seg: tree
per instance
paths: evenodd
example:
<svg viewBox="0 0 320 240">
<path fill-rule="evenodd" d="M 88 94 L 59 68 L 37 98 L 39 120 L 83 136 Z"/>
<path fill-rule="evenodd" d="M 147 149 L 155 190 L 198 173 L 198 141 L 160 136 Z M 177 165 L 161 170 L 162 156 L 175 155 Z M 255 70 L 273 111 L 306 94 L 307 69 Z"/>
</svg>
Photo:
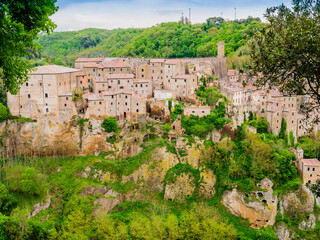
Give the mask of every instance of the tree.
<svg viewBox="0 0 320 240">
<path fill-rule="evenodd" d="M 301 105 L 301 110 L 308 113 L 320 106 L 320 57 L 319 53 L 320 49 L 320 4 L 319 0 L 293 0 L 293 8 L 289 8 L 283 5 L 267 9 L 265 15 L 269 22 L 259 30 L 255 32 L 253 38 L 248 42 L 251 49 L 250 54 L 252 61 L 252 68 L 254 73 L 261 72 L 264 76 L 257 81 L 257 85 L 267 85 L 271 89 L 278 88 L 283 93 L 291 95 L 310 95 L 314 101 L 308 101 Z"/>
<path fill-rule="evenodd" d="M 56 12 L 58 8 L 55 5 L 56 0 L 45 0 L 40 1 L 32 0 L 27 1 L 23 0 L 3 0 L 0 4 L 0 53 L 1 57 L 0 64 L 0 76 L 3 80 L 5 89 L 14 94 L 19 90 L 19 86 L 28 80 L 27 74 L 32 69 L 29 61 L 27 57 L 38 51 L 41 47 L 34 40 L 38 38 L 38 34 L 43 32 L 50 33 L 56 26 L 49 17 Z"/>
<path fill-rule="evenodd" d="M 46 195 L 48 190 L 48 187 L 45 176 L 39 173 L 33 168 L 31 168 L 27 167 L 22 175 L 22 179 L 20 182 L 22 192 L 27 193 L 25 194 L 40 196 L 42 197 Z"/>
<path fill-rule="evenodd" d="M 8 108 L 1 103 L 0 104 L 0 121 L 6 120 L 10 114 Z"/>
<path fill-rule="evenodd" d="M 314 193 L 317 198 L 320 197 L 320 180 L 318 179 L 316 183 L 317 184 L 312 184 L 310 187 L 311 191 Z"/>
<path fill-rule="evenodd" d="M 279 138 L 286 140 L 285 139 L 287 128 L 287 124 L 285 119 L 283 118 L 282 117 L 281 128 L 279 134 Z"/>
<path fill-rule="evenodd" d="M 292 129 L 289 133 L 289 137 L 290 143 L 292 147 L 294 146 L 295 138 L 293 134 L 293 133 Z"/>
<path fill-rule="evenodd" d="M 105 121 L 102 123 L 102 127 L 106 130 L 105 131 L 109 133 L 114 132 L 117 130 L 118 126 L 116 119 L 113 117 L 109 117 L 103 120 Z"/>
</svg>

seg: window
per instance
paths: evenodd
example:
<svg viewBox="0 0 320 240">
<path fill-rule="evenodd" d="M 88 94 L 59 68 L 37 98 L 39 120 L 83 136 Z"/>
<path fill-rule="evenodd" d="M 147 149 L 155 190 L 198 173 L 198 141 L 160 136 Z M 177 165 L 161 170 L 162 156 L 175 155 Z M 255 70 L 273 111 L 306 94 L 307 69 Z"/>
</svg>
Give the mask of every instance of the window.
<svg viewBox="0 0 320 240">
<path fill-rule="evenodd" d="M 40 88 L 42 85 L 42 83 L 40 83 Z M 61 83 L 60 84 L 61 86 Z"/>
<path fill-rule="evenodd" d="M 184 82 L 186 82 L 186 79 L 184 79 Z"/>
<path fill-rule="evenodd" d="M 99 102 L 99 105 L 102 105 L 102 102 Z"/>
<path fill-rule="evenodd" d="M 315 168 L 313 168 L 313 171 L 315 171 Z"/>
<path fill-rule="evenodd" d="M 49 112 L 49 110 L 50 109 L 46 108 L 46 112 Z"/>
<path fill-rule="evenodd" d="M 264 109 L 263 108 L 261 112 L 264 113 Z"/>
<path fill-rule="evenodd" d="M 142 79 L 144 76 L 145 75 L 142 75 Z"/>
<path fill-rule="evenodd" d="M 80 84 L 82 84 L 82 81 L 80 81 Z"/>
<path fill-rule="evenodd" d="M 113 102 L 111 102 L 111 105 L 113 105 Z"/>
<path fill-rule="evenodd" d="M 144 69 L 142 69 L 142 72 L 144 72 Z"/>
<path fill-rule="evenodd" d="M 111 71 L 111 68 L 109 68 L 109 71 Z"/>
<path fill-rule="evenodd" d="M 26 86 L 28 86 L 28 83 L 26 83 Z"/>
<path fill-rule="evenodd" d="M 113 94 L 112 96 L 112 100 L 114 98 Z"/>
<path fill-rule="evenodd" d="M 119 70 L 122 71 L 122 68 Z"/>
<path fill-rule="evenodd" d="M 102 70 L 103 71 L 104 71 L 103 67 Z"/>
<path fill-rule="evenodd" d="M 127 105 L 127 102 L 125 102 L 125 105 Z"/>
<path fill-rule="evenodd" d="M 307 171 L 310 171 L 310 168 L 307 168 Z"/>
<path fill-rule="evenodd" d="M 136 112 L 139 112 L 139 109 L 136 109 Z"/>
<path fill-rule="evenodd" d="M 67 104 L 64 104 L 65 107 L 67 107 Z"/>
<path fill-rule="evenodd" d="M 120 84 L 120 80 L 118 80 L 118 84 Z"/>
<path fill-rule="evenodd" d="M 66 100 L 68 100 L 68 97 L 66 97 Z"/>
<path fill-rule="evenodd" d="M 101 74 L 98 74 L 98 76 L 101 76 Z"/>
<path fill-rule="evenodd" d="M 93 72 L 95 72 L 95 68 L 93 68 Z"/>
<path fill-rule="evenodd" d="M 28 94 L 28 98 L 31 98 L 31 96 L 32 95 Z"/>
<path fill-rule="evenodd" d="M 45 98 L 48 98 L 48 93 L 45 93 Z"/>
<path fill-rule="evenodd" d="M 284 98 L 284 102 L 286 99 L 287 98 Z"/>
<path fill-rule="evenodd" d="M 22 105 L 20 107 L 22 110 Z"/>
<path fill-rule="evenodd" d="M 127 68 L 128 73 L 129 72 L 129 68 Z"/>
<path fill-rule="evenodd" d="M 112 70 L 115 71 L 115 69 Z"/>
<path fill-rule="evenodd" d="M 277 116 L 279 116 L 279 113 L 277 113 Z"/>
<path fill-rule="evenodd" d="M 127 99 L 128 96 L 126 94 L 125 98 Z"/>
<path fill-rule="evenodd" d="M 100 111 L 100 109 L 97 110 Z"/>
<path fill-rule="evenodd" d="M 310 174 L 310 177 L 312 177 L 312 174 Z"/>
<path fill-rule="evenodd" d="M 137 103 L 137 107 L 139 104 L 140 103 Z"/>
</svg>

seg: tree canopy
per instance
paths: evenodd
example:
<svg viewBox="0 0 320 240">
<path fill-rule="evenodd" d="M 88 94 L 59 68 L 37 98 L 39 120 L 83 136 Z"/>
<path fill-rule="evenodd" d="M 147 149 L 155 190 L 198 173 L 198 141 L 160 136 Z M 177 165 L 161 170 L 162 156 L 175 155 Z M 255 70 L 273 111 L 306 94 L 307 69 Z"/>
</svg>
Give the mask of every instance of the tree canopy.
<svg viewBox="0 0 320 240">
<path fill-rule="evenodd" d="M 55 25 L 49 17 L 56 12 L 58 8 L 55 5 L 56 0 L 42 0 L 38 1 L 34 0 L 30 0 L 26 1 L 22 0 L 5 0 L 0 2 L 0 57 L 0 76 L 3 80 L 5 89 L 10 91 L 12 93 L 16 93 L 18 90 L 20 85 L 27 81 L 27 75 L 31 68 L 30 62 L 28 58 L 33 53 L 38 51 L 41 46 L 33 41 L 38 38 L 38 34 L 42 32 L 50 33 L 55 27 Z"/>
<path fill-rule="evenodd" d="M 320 0 L 293 0 L 293 8 L 289 8 L 284 5 L 270 8 L 265 13 L 268 23 L 255 33 L 249 44 L 251 49 L 250 54 L 252 61 L 252 67 L 255 72 L 263 72 L 263 77 L 256 82 L 260 85 L 267 85 L 271 89 L 276 88 L 285 93 L 291 95 L 309 95 L 316 101 L 311 101 L 302 105 L 302 110 L 309 112 L 320 104 L 320 54 Z"/>
</svg>

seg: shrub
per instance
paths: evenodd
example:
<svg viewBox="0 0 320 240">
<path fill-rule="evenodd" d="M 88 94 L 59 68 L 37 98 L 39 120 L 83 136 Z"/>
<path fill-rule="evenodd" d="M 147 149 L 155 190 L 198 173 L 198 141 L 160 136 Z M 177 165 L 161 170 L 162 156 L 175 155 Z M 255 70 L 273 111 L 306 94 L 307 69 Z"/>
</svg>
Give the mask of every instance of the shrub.
<svg viewBox="0 0 320 240">
<path fill-rule="evenodd" d="M 8 118 L 10 115 L 8 108 L 1 103 L 0 104 L 0 121 L 4 121 L 4 120 L 8 119 Z"/>
<path fill-rule="evenodd" d="M 33 168 L 26 168 L 23 174 L 22 175 L 22 179 L 20 183 L 22 192 L 26 193 L 26 194 L 38 196 L 43 196 L 47 194 L 48 188 L 45 176 L 39 173 Z"/>
<path fill-rule="evenodd" d="M 102 127 L 106 130 L 105 131 L 109 133 L 114 132 L 117 130 L 118 126 L 116 119 L 113 117 L 109 117 L 103 120 L 105 121 L 102 123 Z"/>
</svg>

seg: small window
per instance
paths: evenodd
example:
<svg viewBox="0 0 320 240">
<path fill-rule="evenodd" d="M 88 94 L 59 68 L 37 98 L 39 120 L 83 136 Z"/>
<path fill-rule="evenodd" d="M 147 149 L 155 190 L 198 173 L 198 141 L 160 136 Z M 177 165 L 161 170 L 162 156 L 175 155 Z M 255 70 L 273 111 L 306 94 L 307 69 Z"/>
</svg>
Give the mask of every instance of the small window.
<svg viewBox="0 0 320 240">
<path fill-rule="evenodd" d="M 102 105 L 102 102 L 99 102 L 99 105 Z"/>
<path fill-rule="evenodd" d="M 28 98 L 31 98 L 31 96 L 32 95 L 28 94 Z"/>
<path fill-rule="evenodd" d="M 93 68 L 93 72 L 95 72 L 95 68 Z"/>
<path fill-rule="evenodd" d="M 127 105 L 127 102 L 125 102 L 125 105 Z"/>
<path fill-rule="evenodd" d="M 127 95 L 125 97 L 127 100 Z"/>
<path fill-rule="evenodd" d="M 45 98 L 48 98 L 48 93 L 45 93 Z"/>
<path fill-rule="evenodd" d="M 28 87 L 28 83 L 26 83 L 27 88 Z"/>
<path fill-rule="evenodd" d="M 120 80 L 118 80 L 118 84 L 120 84 Z"/>
<path fill-rule="evenodd" d="M 65 107 L 67 107 L 67 104 L 64 104 Z"/>
<path fill-rule="evenodd" d="M 46 112 L 49 112 L 49 110 L 50 109 L 46 108 Z"/>
<path fill-rule="evenodd" d="M 42 83 L 40 83 L 40 86 L 42 86 Z M 61 86 L 61 83 L 60 84 Z"/>
<path fill-rule="evenodd" d="M 310 171 L 310 168 L 307 168 L 307 171 Z"/>
<path fill-rule="evenodd" d="M 122 71 L 122 68 L 119 70 Z"/>
<path fill-rule="evenodd" d="M 136 109 L 136 112 L 139 112 L 139 109 Z"/>
<path fill-rule="evenodd" d="M 139 104 L 140 103 L 137 103 L 137 107 Z"/>
<path fill-rule="evenodd" d="M 315 168 L 313 168 L 313 171 L 315 171 Z"/>
<path fill-rule="evenodd" d="M 310 177 L 312 177 L 312 174 L 310 174 Z"/>
</svg>

